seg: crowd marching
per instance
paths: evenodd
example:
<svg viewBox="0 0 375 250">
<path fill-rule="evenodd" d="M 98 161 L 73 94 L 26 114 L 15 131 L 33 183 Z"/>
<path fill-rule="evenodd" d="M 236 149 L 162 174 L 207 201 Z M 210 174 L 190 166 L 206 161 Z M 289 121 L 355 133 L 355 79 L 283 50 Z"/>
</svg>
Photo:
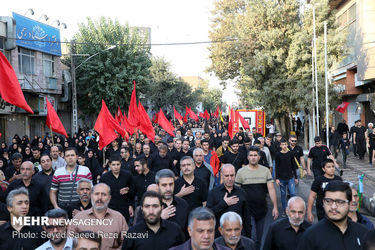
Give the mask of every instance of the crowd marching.
<svg viewBox="0 0 375 250">
<path fill-rule="evenodd" d="M 351 128 L 343 121 L 330 129 L 330 145 L 324 146 L 320 136 L 314 138 L 315 145 L 309 151 L 306 162 L 302 147 L 298 144 L 297 137 L 301 132 L 301 122 L 296 123 L 296 133 L 285 137 L 280 133 L 274 133 L 274 128 L 268 124 L 268 133 L 264 136 L 255 129 L 240 130 L 230 139 L 225 123 L 212 120 L 177 124 L 173 137 L 155 125 L 156 134 L 153 142 L 139 131 L 126 141 L 120 136 L 104 149 L 99 151 L 98 136 L 94 130 L 83 130 L 67 138 L 55 135 L 33 138 L 14 136 L 10 146 L 3 142 L 0 149 L 0 249 L 177 249 L 262 249 L 266 250 L 321 249 L 375 249 L 375 237 L 374 226 L 368 218 L 358 212 L 358 192 L 355 184 L 344 182 L 340 175 L 340 169 L 346 166 L 346 157 L 352 147 L 355 156 L 362 160 L 368 148 L 370 165 L 375 155 L 375 131 L 370 123 L 367 129 L 359 121 Z M 306 175 L 315 177 L 307 201 L 296 195 L 299 181 Z M 35 219 L 43 215 L 49 222 L 42 225 L 30 225 L 21 219 L 29 216 Z M 274 222 L 266 229 L 265 224 L 269 204 Z M 340 168 L 336 159 L 341 151 L 343 164 Z M 280 200 L 282 209 L 277 208 Z M 276 187 L 280 189 L 278 198 Z"/>
</svg>

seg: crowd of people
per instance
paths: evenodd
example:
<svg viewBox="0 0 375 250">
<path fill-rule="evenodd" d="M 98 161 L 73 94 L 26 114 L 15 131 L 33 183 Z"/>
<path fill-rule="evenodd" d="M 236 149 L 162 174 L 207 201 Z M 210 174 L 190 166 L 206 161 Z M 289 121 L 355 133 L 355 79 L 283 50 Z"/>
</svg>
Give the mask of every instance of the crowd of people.
<svg viewBox="0 0 375 250">
<path fill-rule="evenodd" d="M 297 135 L 291 135 L 286 138 L 280 133 L 269 133 L 264 137 L 254 127 L 251 131 L 241 129 L 231 139 L 224 124 L 212 122 L 177 125 L 173 136 L 156 127 L 157 133 L 153 141 L 138 131 L 127 141 L 119 137 L 101 151 L 98 147 L 99 136 L 94 131 L 84 130 L 68 138 L 53 135 L 31 139 L 15 135 L 10 146 L 2 142 L 0 152 L 0 249 L 207 249 L 262 249 L 267 250 L 288 249 L 371 249 L 375 246 L 374 227 L 369 219 L 357 211 L 359 201 L 356 186 L 343 181 L 336 171 L 339 167 L 335 156 L 343 140 L 345 152 L 349 149 L 344 136 L 350 132 L 338 125 L 339 136 L 332 127 L 332 138 L 330 146 L 334 154 L 323 144 L 320 137 L 314 137 L 315 146 L 310 149 L 306 162 L 302 147 L 298 145 Z M 299 182 L 304 175 L 314 175 L 314 180 L 307 201 L 296 195 Z M 362 130 L 358 121 L 351 134 L 355 145 L 354 152 L 363 159 Z M 22 223 L 27 216 L 48 218 L 48 223 L 41 226 Z M 265 222 L 269 204 L 274 223 L 265 229 Z M 364 137 L 372 143 L 370 135 L 364 130 Z M 281 189 L 278 197 L 275 187 Z M 282 209 L 277 208 L 280 200 Z"/>
</svg>

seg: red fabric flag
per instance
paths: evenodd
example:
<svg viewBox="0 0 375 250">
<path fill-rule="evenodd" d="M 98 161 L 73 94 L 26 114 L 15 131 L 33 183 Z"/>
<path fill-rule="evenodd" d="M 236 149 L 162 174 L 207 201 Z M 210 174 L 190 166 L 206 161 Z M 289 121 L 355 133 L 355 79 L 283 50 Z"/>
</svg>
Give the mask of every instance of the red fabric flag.
<svg viewBox="0 0 375 250">
<path fill-rule="evenodd" d="M 115 131 L 115 125 L 114 127 L 115 122 L 111 122 L 111 117 L 114 121 L 114 119 L 109 112 L 109 111 L 103 99 L 102 101 L 102 107 L 100 112 L 95 123 L 94 129 L 98 132 L 100 136 L 99 139 L 99 148 L 100 150 L 116 139 L 118 137 Z"/>
<path fill-rule="evenodd" d="M 250 129 L 250 127 L 247 121 L 243 118 L 239 112 L 240 111 L 236 111 L 236 114 L 239 118 L 242 125 L 244 129 Z"/>
<path fill-rule="evenodd" d="M 230 107 L 229 105 L 229 113 L 230 117 L 228 125 L 228 134 L 230 137 L 232 139 L 234 135 L 233 132 L 234 126 L 235 114 L 231 108 Z"/>
<path fill-rule="evenodd" d="M 343 103 L 339 105 L 336 109 L 336 111 L 341 112 L 339 113 L 344 113 L 347 108 L 349 104 L 349 102 L 343 102 Z"/>
<path fill-rule="evenodd" d="M 119 106 L 118 109 L 115 115 L 115 119 L 120 125 L 120 127 L 123 121 L 123 117 L 122 112 Z"/>
<path fill-rule="evenodd" d="M 198 116 L 202 118 L 206 118 L 205 117 L 204 113 L 200 112 L 199 112 Z"/>
<path fill-rule="evenodd" d="M 60 119 L 57 114 L 52 105 L 48 100 L 46 97 L 47 109 L 47 114 L 46 123 L 47 127 L 51 129 L 52 131 L 63 135 L 66 137 L 68 137 L 68 136 L 64 127 Z"/>
<path fill-rule="evenodd" d="M 137 105 L 136 96 L 136 84 L 134 80 L 134 86 L 131 97 L 130 106 L 129 104 L 128 119 L 129 123 L 131 124 L 133 128 L 137 128 L 139 126 L 139 122 L 138 117 L 139 119 L 139 114 Z"/>
<path fill-rule="evenodd" d="M 174 128 L 165 116 L 162 110 L 161 108 L 158 114 L 158 123 L 166 132 L 172 136 L 175 136 L 174 133 L 175 128 Z"/>
<path fill-rule="evenodd" d="M 188 112 L 188 116 L 189 114 L 190 118 L 196 121 L 199 121 L 199 117 L 190 109 L 192 108 L 188 108 L 187 110 Z"/>
<path fill-rule="evenodd" d="M 174 111 L 174 115 L 175 119 L 179 120 L 179 121 L 183 119 L 182 115 L 180 115 L 176 109 L 174 108 L 176 107 L 173 107 Z"/>
<path fill-rule="evenodd" d="M 204 118 L 208 120 L 210 119 L 210 116 L 207 110 L 205 110 L 204 114 Z"/>
<path fill-rule="evenodd" d="M 217 109 L 216 110 L 212 115 L 217 118 L 218 118 L 219 114 L 219 105 L 217 105 Z"/>
<path fill-rule="evenodd" d="M 21 88 L 16 74 L 14 70 L 9 62 L 2 52 L 0 52 L 0 92 L 2 99 L 11 104 L 23 109 L 28 112 L 34 114 L 34 113 L 26 101 Z"/>
<path fill-rule="evenodd" d="M 122 128 L 123 128 L 131 135 L 133 135 L 135 131 L 135 128 L 131 125 L 133 124 L 130 124 L 126 115 L 124 111 L 122 123 Z"/>
<path fill-rule="evenodd" d="M 139 117 L 140 123 L 139 128 L 143 134 L 144 133 L 150 140 L 154 141 L 155 133 L 152 123 L 148 115 L 141 102 L 139 101 L 138 109 L 140 117 L 139 115 Z"/>
</svg>

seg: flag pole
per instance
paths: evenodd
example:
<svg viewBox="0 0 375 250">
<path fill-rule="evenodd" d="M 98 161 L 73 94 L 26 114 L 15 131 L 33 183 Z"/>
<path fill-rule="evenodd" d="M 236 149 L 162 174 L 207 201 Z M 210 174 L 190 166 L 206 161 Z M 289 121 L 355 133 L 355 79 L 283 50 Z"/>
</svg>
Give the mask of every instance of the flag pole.
<svg viewBox="0 0 375 250">
<path fill-rule="evenodd" d="M 53 145 L 54 147 L 54 141 L 53 136 L 52 125 L 50 128 L 51 137 Z"/>
</svg>

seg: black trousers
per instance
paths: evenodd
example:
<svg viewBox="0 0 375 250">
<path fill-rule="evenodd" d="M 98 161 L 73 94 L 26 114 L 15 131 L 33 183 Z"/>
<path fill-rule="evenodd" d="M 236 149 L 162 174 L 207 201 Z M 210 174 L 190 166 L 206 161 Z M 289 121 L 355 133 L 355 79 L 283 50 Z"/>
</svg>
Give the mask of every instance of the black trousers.
<svg viewBox="0 0 375 250">
<path fill-rule="evenodd" d="M 363 158 L 366 152 L 366 149 L 365 140 L 356 140 L 357 150 L 357 152 L 360 158 Z"/>
</svg>

